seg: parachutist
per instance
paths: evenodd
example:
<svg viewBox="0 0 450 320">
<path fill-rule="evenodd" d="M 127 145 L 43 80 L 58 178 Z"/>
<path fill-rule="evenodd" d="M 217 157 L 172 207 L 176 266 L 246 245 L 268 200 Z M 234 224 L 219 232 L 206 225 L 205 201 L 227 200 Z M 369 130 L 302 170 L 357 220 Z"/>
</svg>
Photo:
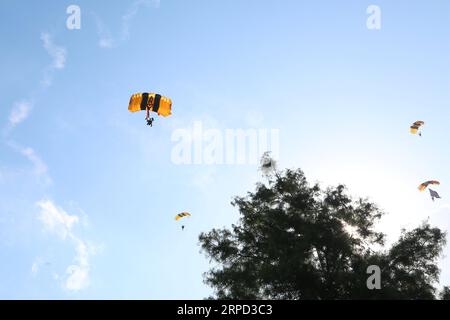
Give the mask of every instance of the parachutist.
<svg viewBox="0 0 450 320">
<path fill-rule="evenodd" d="M 425 125 L 425 122 L 423 121 L 417 121 L 413 123 L 410 128 L 410 132 L 413 134 L 417 134 L 421 137 L 422 136 L 422 132 L 420 131 L 421 127 Z"/>
<path fill-rule="evenodd" d="M 177 221 L 185 217 L 190 217 L 191 215 L 190 213 L 186 212 L 183 212 L 179 213 L 177 216 L 176 214 L 175 220 Z M 182 231 L 183 231 L 185 227 L 183 224 L 182 227 Z"/>
<path fill-rule="evenodd" d="M 132 95 L 127 109 L 131 112 L 136 112 L 143 111 L 147 112 L 145 118 L 147 125 L 152 126 L 153 120 L 155 119 L 151 118 L 152 112 L 156 113 L 159 116 L 167 117 L 171 115 L 172 102 L 170 98 L 161 96 L 161 95 L 153 93 L 147 93 L 137 93 Z"/>
<path fill-rule="evenodd" d="M 441 199 L 440 195 L 438 194 L 439 193 L 431 189 L 429 189 L 430 195 L 433 201 L 435 201 L 435 199 Z"/>
</svg>

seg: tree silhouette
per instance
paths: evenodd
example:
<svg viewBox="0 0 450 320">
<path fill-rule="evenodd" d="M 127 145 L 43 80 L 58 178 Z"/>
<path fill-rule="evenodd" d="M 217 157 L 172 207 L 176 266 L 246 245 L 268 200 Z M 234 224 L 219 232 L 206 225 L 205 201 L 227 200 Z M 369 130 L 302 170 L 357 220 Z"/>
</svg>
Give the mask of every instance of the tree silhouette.
<svg viewBox="0 0 450 320">
<path fill-rule="evenodd" d="M 240 212 L 240 220 L 229 229 L 214 229 L 199 236 L 202 250 L 216 266 L 205 274 L 205 282 L 215 289 L 215 298 L 222 299 L 434 299 L 437 294 L 436 286 L 439 278 L 437 263 L 445 243 L 446 234 L 437 228 L 433 228 L 426 222 L 412 231 L 403 231 L 398 241 L 387 250 L 384 243 L 384 235 L 373 228 L 383 214 L 376 205 L 365 199 L 352 200 L 346 193 L 345 187 L 341 185 L 323 190 L 317 184 L 310 186 L 301 170 L 287 170 L 283 172 L 276 171 L 268 177 L 267 183 L 258 183 L 255 192 L 249 192 L 246 197 L 236 197 L 232 203 Z M 381 273 L 381 289 L 369 290 L 367 285 L 368 277 L 367 268 L 372 265 L 378 266 Z M 450 295 L 447 287 L 441 294 L 441 299 Z"/>
<path fill-rule="evenodd" d="M 445 286 L 440 294 L 440 299 L 445 300 L 450 300 L 450 288 L 446 286 Z"/>
</svg>

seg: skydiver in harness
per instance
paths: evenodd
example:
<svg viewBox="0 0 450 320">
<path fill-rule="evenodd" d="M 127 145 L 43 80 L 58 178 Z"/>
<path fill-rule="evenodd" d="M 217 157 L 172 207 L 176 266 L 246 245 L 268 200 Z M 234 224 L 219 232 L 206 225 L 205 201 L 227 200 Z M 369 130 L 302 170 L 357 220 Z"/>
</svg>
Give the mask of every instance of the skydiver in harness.
<svg viewBox="0 0 450 320">
<path fill-rule="evenodd" d="M 150 108 L 153 108 L 153 97 L 150 97 L 150 98 L 146 106 L 146 117 L 147 125 L 151 126 L 152 128 L 152 124 L 154 120 L 154 118 L 152 117 L 150 117 Z"/>
<path fill-rule="evenodd" d="M 147 122 L 147 126 L 148 125 L 152 127 L 152 124 L 154 120 L 154 118 L 152 117 L 150 117 L 149 112 L 149 108 L 147 105 L 146 109 L 147 115 L 146 113 L 146 118 L 145 118 Z"/>
<path fill-rule="evenodd" d="M 154 120 L 154 118 L 146 118 L 147 124 L 148 125 L 152 127 L 152 124 Z"/>
</svg>

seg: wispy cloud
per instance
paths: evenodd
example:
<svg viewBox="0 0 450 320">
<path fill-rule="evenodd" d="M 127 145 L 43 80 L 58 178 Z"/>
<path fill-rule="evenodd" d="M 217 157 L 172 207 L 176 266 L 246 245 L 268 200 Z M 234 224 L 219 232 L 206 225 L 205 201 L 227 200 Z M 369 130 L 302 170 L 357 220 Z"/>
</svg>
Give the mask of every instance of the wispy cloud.
<svg viewBox="0 0 450 320">
<path fill-rule="evenodd" d="M 47 89 L 52 84 L 53 78 L 53 73 L 57 70 L 62 70 L 65 66 L 67 53 L 66 49 L 54 43 L 50 34 L 46 32 L 42 32 L 40 37 L 43 47 L 47 52 L 51 58 L 51 63 L 45 69 L 41 83 L 42 87 L 39 89 L 43 90 Z M 3 129 L 3 138 L 8 140 L 10 134 L 15 127 L 27 119 L 30 115 L 35 103 L 35 99 L 32 93 L 29 98 L 18 100 L 13 106 L 10 113 L 7 124 Z M 40 177 L 45 177 L 46 182 L 52 182 L 48 174 L 48 169 L 46 165 L 31 147 L 23 147 L 13 141 L 9 141 L 8 145 L 31 161 L 33 165 L 35 174 Z"/>
<path fill-rule="evenodd" d="M 73 232 L 73 226 L 79 221 L 78 216 L 74 215 L 70 215 L 60 208 L 56 207 L 52 201 L 48 200 L 43 200 L 36 203 L 41 210 L 39 218 L 43 225 L 45 230 L 49 232 L 57 235 L 64 240 L 68 238 Z"/>
<path fill-rule="evenodd" d="M 160 5 L 160 1 L 158 0 L 139 0 L 132 3 L 132 4 L 128 9 L 126 13 L 122 16 L 122 20 L 121 39 L 125 40 L 129 38 L 130 28 L 130 24 L 133 19 L 139 11 L 140 7 L 149 7 L 153 6 L 157 9 Z"/>
<path fill-rule="evenodd" d="M 76 254 L 75 261 L 76 263 L 71 265 L 66 269 L 66 273 L 68 276 L 65 283 L 65 287 L 69 290 L 74 291 L 80 290 L 89 286 L 89 268 L 90 270 L 89 261 L 89 250 L 87 246 L 84 242 L 80 240 L 75 238 L 76 246 Z"/>
<path fill-rule="evenodd" d="M 14 127 L 25 120 L 28 117 L 33 106 L 32 102 L 25 100 L 21 100 L 23 101 L 16 102 L 13 107 L 10 114 L 9 119 L 9 124 L 11 128 Z"/>
<path fill-rule="evenodd" d="M 94 15 L 95 17 L 97 28 L 97 32 L 99 39 L 98 45 L 102 48 L 112 48 L 114 45 L 114 40 L 112 37 L 110 32 L 103 22 L 100 18 Z"/>
<path fill-rule="evenodd" d="M 31 270 L 32 274 L 35 275 L 37 274 L 39 270 L 41 265 L 41 261 L 38 259 L 34 261 L 32 265 Z"/>
<path fill-rule="evenodd" d="M 52 59 L 51 63 L 45 70 L 43 77 L 41 81 L 41 85 L 45 88 L 47 88 L 51 86 L 53 82 L 53 75 L 56 70 L 60 70 L 64 69 L 66 63 L 67 53 L 66 49 L 54 43 L 50 34 L 45 32 L 41 33 L 41 39 L 43 43 L 43 46 Z"/>
<path fill-rule="evenodd" d="M 38 155 L 33 148 L 29 147 L 23 147 L 13 141 L 9 141 L 7 144 L 13 149 L 17 152 L 21 154 L 29 160 L 33 166 L 32 172 L 37 178 L 41 179 L 46 184 L 50 184 L 52 181 L 48 173 L 48 168 L 44 161 Z"/>
<path fill-rule="evenodd" d="M 45 261 L 43 257 L 37 257 L 32 264 L 31 269 L 32 274 L 35 276 L 37 275 L 40 270 L 43 266 L 47 266 L 51 264 L 50 263 Z"/>
<path fill-rule="evenodd" d="M 160 0 L 137 0 L 130 5 L 126 12 L 121 18 L 121 26 L 119 34 L 115 39 L 109 30 L 103 22 L 98 16 L 94 15 L 96 20 L 97 27 L 97 31 L 99 38 L 99 46 L 106 49 L 113 48 L 118 46 L 125 41 L 129 39 L 131 26 L 132 21 L 139 12 L 141 8 L 145 7 L 150 8 L 150 7 L 159 8 L 160 4 Z"/>
<path fill-rule="evenodd" d="M 65 68 L 67 52 L 66 49 L 54 43 L 50 34 L 45 32 L 43 32 L 40 37 L 44 48 L 50 56 L 52 60 L 49 66 L 46 67 L 41 82 L 45 90 L 51 85 L 53 80 L 53 71 Z M 28 118 L 35 103 L 33 97 L 23 99 L 15 102 L 10 113 L 8 125 L 5 132 L 7 134 L 16 126 Z"/>
<path fill-rule="evenodd" d="M 65 66 L 67 53 L 65 48 L 62 47 L 57 45 L 53 42 L 50 34 L 45 32 L 44 32 L 42 33 L 41 34 L 41 40 L 43 41 L 43 45 L 48 54 L 52 57 L 52 61 L 51 68 L 58 69 L 63 69 Z"/>
<path fill-rule="evenodd" d="M 74 226 L 81 220 L 77 215 L 71 215 L 67 213 L 61 208 L 57 206 L 50 200 L 42 200 L 37 203 L 37 205 L 40 209 L 39 219 L 43 225 L 44 230 L 59 237 L 63 241 L 69 241 L 74 245 L 75 251 L 74 263 L 70 265 L 66 268 L 66 276 L 64 279 L 64 288 L 70 291 L 78 291 L 88 287 L 90 283 L 89 275 L 90 271 L 90 258 L 94 251 L 92 247 L 74 233 Z"/>
<path fill-rule="evenodd" d="M 36 175 L 41 176 L 47 175 L 48 170 L 47 166 L 43 161 L 36 153 L 33 149 L 29 147 L 25 147 L 20 150 L 21 153 L 31 162 L 32 162 L 34 167 L 34 171 Z"/>
</svg>

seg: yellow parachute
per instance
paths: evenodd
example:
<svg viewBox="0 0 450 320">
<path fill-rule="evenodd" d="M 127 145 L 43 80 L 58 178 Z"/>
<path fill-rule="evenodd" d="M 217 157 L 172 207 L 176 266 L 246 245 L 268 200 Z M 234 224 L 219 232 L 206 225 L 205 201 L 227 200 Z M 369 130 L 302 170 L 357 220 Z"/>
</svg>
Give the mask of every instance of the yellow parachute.
<svg viewBox="0 0 450 320">
<path fill-rule="evenodd" d="M 150 117 L 150 111 L 157 113 L 160 116 L 166 117 L 172 115 L 171 111 L 172 103 L 171 99 L 154 93 L 136 93 L 131 96 L 129 103 L 128 110 L 131 112 L 146 111 L 146 116 L 147 124 L 151 126 L 154 119 Z"/>
<path fill-rule="evenodd" d="M 410 127 L 410 132 L 413 134 L 417 134 L 419 132 L 419 135 L 421 135 L 419 131 L 419 130 L 425 123 L 424 121 L 417 121 L 413 123 Z"/>
<path fill-rule="evenodd" d="M 419 185 L 418 189 L 420 189 L 418 190 L 422 192 L 430 185 L 440 185 L 440 182 L 435 180 L 429 180 L 431 181 L 427 181 Z"/>
<path fill-rule="evenodd" d="M 175 220 L 177 220 L 177 221 L 184 217 L 190 217 L 191 215 L 191 214 L 187 212 L 183 212 L 181 213 L 177 215 L 176 214 Z"/>
</svg>

